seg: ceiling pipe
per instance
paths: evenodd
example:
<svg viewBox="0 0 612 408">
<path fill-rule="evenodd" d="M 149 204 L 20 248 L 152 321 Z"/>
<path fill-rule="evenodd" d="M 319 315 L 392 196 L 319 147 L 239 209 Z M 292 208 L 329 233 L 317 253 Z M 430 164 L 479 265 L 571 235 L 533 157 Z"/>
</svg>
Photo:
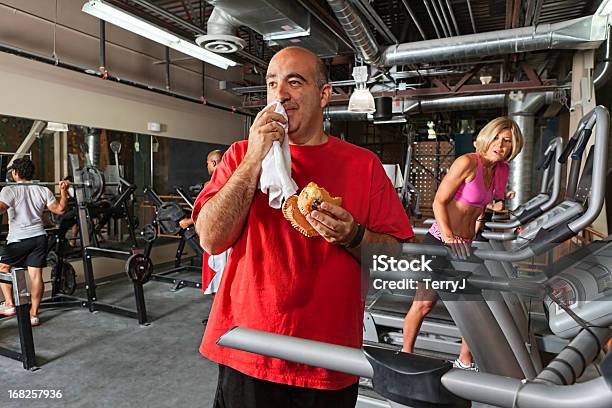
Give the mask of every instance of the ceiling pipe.
<svg viewBox="0 0 612 408">
<path fill-rule="evenodd" d="M 482 33 L 394 45 L 387 47 L 381 51 L 372 33 L 358 14 L 346 0 L 327 0 L 327 1 L 363 60 L 368 64 L 389 67 L 400 65 L 431 63 L 443 61 L 481 58 L 488 56 L 510 54 L 550 49 L 597 49 L 606 38 L 608 27 L 607 16 L 592 15 L 563 22 Z"/>
<path fill-rule="evenodd" d="M 449 0 L 446 0 L 446 4 L 448 8 L 451 19 L 452 19 L 453 25 L 458 36 L 460 33 L 455 16 L 455 15 Z"/>
<path fill-rule="evenodd" d="M 471 5 L 470 0 L 466 0 L 468 11 L 470 17 L 472 28 L 475 35 L 477 32 L 477 31 Z"/>
<path fill-rule="evenodd" d="M 506 105 L 506 94 L 494 94 L 490 95 L 482 95 L 455 97 L 424 100 L 404 100 L 403 114 L 408 115 L 414 115 L 422 113 L 426 113 L 448 111 L 460 111 L 484 109 L 501 108 Z M 373 118 L 365 113 L 348 111 L 348 106 L 337 105 L 325 107 L 324 116 L 329 118 L 333 121 L 365 121 Z"/>
<path fill-rule="evenodd" d="M 411 18 L 412 22 L 414 23 L 423 39 L 423 40 L 427 40 L 426 34 L 420 25 L 417 18 L 416 17 L 408 2 L 408 0 L 402 0 L 403 4 Z"/>
<path fill-rule="evenodd" d="M 220 53 L 232 53 L 245 48 L 246 42 L 236 35 L 237 30 L 239 26 L 243 25 L 240 21 L 227 13 L 218 7 L 214 7 L 207 22 L 207 34 L 196 37 L 196 43 L 200 46 L 210 51 Z"/>
<path fill-rule="evenodd" d="M 376 65 L 380 50 L 374 36 L 367 25 L 363 21 L 360 16 L 346 0 L 327 0 L 329 5 L 334 13 L 356 49 L 359 55 L 367 64 Z"/>
<path fill-rule="evenodd" d="M 348 106 L 327 106 L 324 110 L 324 117 L 329 119 L 333 121 L 368 121 L 372 117 L 368 118 L 367 112 L 357 112 L 349 111 Z"/>
<path fill-rule="evenodd" d="M 452 36 L 452 33 L 449 33 L 446 26 L 445 25 L 437 5 L 436 4 L 436 0 L 431 0 L 431 5 L 437 17 L 445 37 L 449 37 Z"/>
<path fill-rule="evenodd" d="M 510 162 L 510 171 L 508 181 L 508 190 L 516 192 L 515 198 L 509 200 L 508 208 L 516 208 L 521 202 L 525 202 L 531 196 L 532 172 L 534 159 L 535 137 L 535 116 L 539 110 L 548 104 L 552 103 L 554 99 L 554 91 L 531 93 L 515 98 L 509 98 L 508 103 L 508 116 L 516 122 L 521 131 L 524 143 L 521 153 Z"/>
<path fill-rule="evenodd" d="M 383 36 L 388 44 L 398 44 L 399 41 L 373 8 L 367 0 L 352 0 L 352 4 L 354 4 L 361 12 L 364 17 L 375 27 L 379 34 Z"/>
<path fill-rule="evenodd" d="M 597 49 L 606 38 L 607 24 L 607 18 L 599 16 L 589 16 L 553 24 L 548 24 L 460 36 L 442 39 L 438 39 L 407 43 L 387 47 L 377 61 L 384 66 L 431 63 L 442 61 L 480 58 L 488 56 L 508 54 L 551 49 Z"/>
<path fill-rule="evenodd" d="M 346 35 L 337 22 L 318 2 L 314 2 L 311 0 L 296 0 L 303 7 L 325 27 L 331 32 L 347 47 L 352 51 L 354 51 L 353 46 L 348 39 Z"/>
<path fill-rule="evenodd" d="M 404 114 L 413 114 L 433 112 L 470 110 L 499 108 L 504 107 L 506 103 L 506 94 L 492 94 L 490 95 L 482 95 L 455 97 L 435 99 L 425 100 L 409 100 L 405 102 L 408 104 L 404 109 Z"/>
<path fill-rule="evenodd" d="M 438 25 L 434 19 L 433 15 L 429 6 L 427 2 L 427 0 L 422 0 L 430 19 L 435 30 L 437 38 L 440 39 L 441 37 L 440 32 L 438 28 Z"/>
<path fill-rule="evenodd" d="M 438 2 L 439 8 L 448 31 L 450 37 L 454 36 L 455 34 L 453 31 L 449 21 L 447 17 L 447 14 L 444 7 L 443 0 L 438 0 Z"/>
<path fill-rule="evenodd" d="M 214 7 L 211 13 L 207 22 L 207 34 L 223 34 L 234 35 L 235 31 L 242 23 L 238 20 L 219 8 L 218 7 Z"/>
</svg>

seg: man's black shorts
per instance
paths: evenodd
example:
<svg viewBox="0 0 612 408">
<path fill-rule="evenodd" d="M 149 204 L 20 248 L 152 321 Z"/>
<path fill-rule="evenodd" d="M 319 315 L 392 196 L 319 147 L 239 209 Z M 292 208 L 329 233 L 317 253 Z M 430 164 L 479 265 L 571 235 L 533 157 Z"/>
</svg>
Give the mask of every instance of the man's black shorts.
<svg viewBox="0 0 612 408">
<path fill-rule="evenodd" d="M 0 246 L 0 263 L 9 265 L 12 267 L 32 267 L 41 268 L 46 266 L 47 250 L 47 235 L 41 235 L 34 237 L 25 239 L 18 242 L 11 243 L 5 246 Z"/>
<path fill-rule="evenodd" d="M 339 390 L 324 390 L 300 387 L 266 381 L 251 377 L 224 365 L 219 365 L 219 378 L 213 408 L 354 408 L 357 402 L 358 390 L 358 383 Z"/>
</svg>

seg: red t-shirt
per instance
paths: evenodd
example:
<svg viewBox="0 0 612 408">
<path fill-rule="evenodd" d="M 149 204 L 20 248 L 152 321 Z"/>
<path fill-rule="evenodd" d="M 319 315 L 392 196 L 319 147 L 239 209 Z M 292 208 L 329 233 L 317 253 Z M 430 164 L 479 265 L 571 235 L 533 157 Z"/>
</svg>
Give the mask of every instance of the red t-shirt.
<svg viewBox="0 0 612 408">
<path fill-rule="evenodd" d="M 237 326 L 357 348 L 361 347 L 364 302 L 362 298 L 360 265 L 346 250 L 319 237 L 307 238 L 293 228 L 280 211 L 269 206 L 267 195 L 257 190 L 250 208 L 244 231 L 232 248 L 212 309 L 200 348 L 201 354 L 221 364 L 229 366 L 249 376 L 274 382 L 319 389 L 342 389 L 358 381 L 355 376 L 218 346 L 215 341 L 227 331 Z M 333 195 L 343 197 L 342 206 L 360 223 L 373 232 L 389 234 L 403 240 L 413 236 L 408 217 L 377 156 L 369 151 L 330 136 L 325 144 L 313 146 L 290 146 L 292 162 L 292 176 L 300 189 L 313 180 Z M 231 146 L 214 172 L 212 180 L 198 196 L 192 215 L 195 220 L 205 202 L 218 192 L 236 169 L 246 153 L 248 141 L 240 141 Z"/>
</svg>

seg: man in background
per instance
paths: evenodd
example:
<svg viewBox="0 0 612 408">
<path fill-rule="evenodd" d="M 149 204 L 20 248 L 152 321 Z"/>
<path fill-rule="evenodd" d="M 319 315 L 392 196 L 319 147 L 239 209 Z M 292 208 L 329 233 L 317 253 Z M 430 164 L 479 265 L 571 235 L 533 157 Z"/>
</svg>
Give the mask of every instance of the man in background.
<svg viewBox="0 0 612 408">
<path fill-rule="evenodd" d="M 213 256 L 205 252 L 203 254 L 202 277 L 202 288 L 205 294 L 209 294 L 214 295 L 217 291 L 229 252 L 229 249 L 223 253 Z M 216 149 L 208 153 L 207 158 L 206 165 L 209 176 L 212 176 L 215 169 L 221 162 L 223 154 L 221 150 Z M 194 222 L 191 217 L 186 217 L 179 222 L 180 228 L 185 229 L 194 224 Z M 206 181 L 202 187 L 203 188 L 211 181 Z"/>
</svg>

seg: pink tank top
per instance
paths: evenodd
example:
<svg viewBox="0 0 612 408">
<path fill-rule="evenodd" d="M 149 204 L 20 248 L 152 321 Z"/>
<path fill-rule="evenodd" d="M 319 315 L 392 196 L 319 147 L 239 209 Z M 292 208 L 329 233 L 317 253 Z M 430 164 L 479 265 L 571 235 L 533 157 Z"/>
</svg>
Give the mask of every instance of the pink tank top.
<svg viewBox="0 0 612 408">
<path fill-rule="evenodd" d="M 457 190 L 455 194 L 454 199 L 468 205 L 480 208 L 483 208 L 492 201 L 493 197 L 497 200 L 504 200 L 506 187 L 509 172 L 509 165 L 505 162 L 499 162 L 495 165 L 493 177 L 488 190 L 485 186 L 483 174 L 483 167 L 479 155 L 476 153 L 477 167 L 476 174 L 473 180 L 463 183 Z M 439 240 L 442 240 L 440 231 L 436 221 L 429 230 L 429 233 Z M 468 243 L 472 240 L 455 235 L 458 240 Z"/>
<path fill-rule="evenodd" d="M 504 162 L 500 162 L 495 165 L 493 175 L 490 186 L 486 189 L 483 173 L 483 168 L 480 157 L 477 153 L 476 156 L 477 164 L 476 175 L 472 181 L 462 183 L 455 193 L 454 199 L 465 204 L 475 207 L 483 208 L 492 201 L 493 197 L 497 199 L 503 199 L 505 194 L 505 188 L 508 176 L 508 165 Z"/>
</svg>

